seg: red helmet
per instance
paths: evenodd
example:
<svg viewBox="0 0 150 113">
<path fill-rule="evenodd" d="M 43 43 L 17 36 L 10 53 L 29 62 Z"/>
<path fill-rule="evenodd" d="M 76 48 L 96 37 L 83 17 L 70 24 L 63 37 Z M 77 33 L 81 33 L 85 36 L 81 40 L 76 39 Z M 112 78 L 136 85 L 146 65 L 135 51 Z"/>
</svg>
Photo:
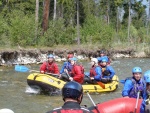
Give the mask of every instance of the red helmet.
<svg viewBox="0 0 150 113">
<path fill-rule="evenodd" d="M 68 60 L 69 58 L 73 58 L 74 55 L 72 54 L 68 54 L 67 56 Z"/>
</svg>

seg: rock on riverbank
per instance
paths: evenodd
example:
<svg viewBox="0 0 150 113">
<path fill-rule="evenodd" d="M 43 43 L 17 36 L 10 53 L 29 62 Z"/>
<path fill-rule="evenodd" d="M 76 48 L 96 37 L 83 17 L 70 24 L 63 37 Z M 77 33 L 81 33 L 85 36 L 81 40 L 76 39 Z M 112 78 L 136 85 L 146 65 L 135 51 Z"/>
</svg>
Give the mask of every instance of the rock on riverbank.
<svg viewBox="0 0 150 113">
<path fill-rule="evenodd" d="M 21 49 L 17 50 L 6 50 L 0 51 L 0 65 L 9 66 L 17 64 L 32 64 L 41 63 L 47 59 L 47 55 L 50 54 L 54 54 L 55 56 L 56 61 L 64 61 L 66 60 L 65 56 L 66 57 L 68 53 L 72 53 L 80 60 L 85 60 L 91 57 L 97 57 L 99 53 L 99 50 L 95 50 L 81 49 L 68 50 L 56 49 L 55 50 L 51 49 Z M 147 57 L 145 53 L 144 52 L 138 53 L 134 50 L 133 49 L 129 49 L 127 50 L 108 50 L 106 51 L 108 56 L 113 59 L 117 58 L 138 57 Z"/>
</svg>

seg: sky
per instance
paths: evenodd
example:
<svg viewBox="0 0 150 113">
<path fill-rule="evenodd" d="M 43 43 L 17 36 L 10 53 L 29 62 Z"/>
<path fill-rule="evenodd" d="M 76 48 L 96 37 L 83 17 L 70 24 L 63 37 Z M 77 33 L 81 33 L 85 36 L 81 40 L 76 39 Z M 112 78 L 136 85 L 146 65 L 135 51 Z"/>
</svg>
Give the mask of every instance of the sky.
<svg viewBox="0 0 150 113">
<path fill-rule="evenodd" d="M 147 16 L 149 12 L 149 2 L 148 2 L 145 0 L 143 0 L 143 4 L 147 6 L 146 10 Z"/>
</svg>

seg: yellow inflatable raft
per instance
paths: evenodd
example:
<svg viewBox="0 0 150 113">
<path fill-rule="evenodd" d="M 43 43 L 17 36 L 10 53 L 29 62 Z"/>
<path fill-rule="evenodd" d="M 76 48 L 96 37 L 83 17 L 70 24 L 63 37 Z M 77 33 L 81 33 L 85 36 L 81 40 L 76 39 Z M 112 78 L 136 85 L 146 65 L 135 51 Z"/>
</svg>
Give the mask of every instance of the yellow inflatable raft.
<svg viewBox="0 0 150 113">
<path fill-rule="evenodd" d="M 58 78 L 51 75 L 44 74 L 38 73 L 34 73 L 30 74 L 27 78 L 27 82 L 29 86 L 34 87 L 32 86 L 36 87 L 35 86 L 39 88 L 44 91 L 51 91 L 55 88 L 60 89 L 63 87 L 66 82 L 62 80 L 58 79 Z M 98 92 L 108 92 L 116 90 L 118 87 L 119 81 L 118 76 L 115 75 L 112 80 L 112 82 L 104 84 L 105 83 L 100 83 L 102 84 L 106 87 L 104 88 L 103 86 L 102 88 L 100 84 L 87 84 L 87 83 L 82 85 L 83 87 L 84 92 L 88 92 L 87 91 L 91 93 L 92 91 L 92 93 L 96 92 L 100 93 Z"/>
</svg>

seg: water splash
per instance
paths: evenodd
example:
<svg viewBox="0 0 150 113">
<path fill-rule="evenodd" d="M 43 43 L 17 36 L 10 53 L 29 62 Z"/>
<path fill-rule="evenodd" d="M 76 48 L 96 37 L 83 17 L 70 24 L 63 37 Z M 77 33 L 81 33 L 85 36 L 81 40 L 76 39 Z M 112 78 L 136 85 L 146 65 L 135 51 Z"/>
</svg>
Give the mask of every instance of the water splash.
<svg viewBox="0 0 150 113">
<path fill-rule="evenodd" d="M 27 85 L 25 93 L 32 94 L 39 94 L 40 93 L 40 89 L 39 88 L 35 88 L 28 86 Z"/>
</svg>

